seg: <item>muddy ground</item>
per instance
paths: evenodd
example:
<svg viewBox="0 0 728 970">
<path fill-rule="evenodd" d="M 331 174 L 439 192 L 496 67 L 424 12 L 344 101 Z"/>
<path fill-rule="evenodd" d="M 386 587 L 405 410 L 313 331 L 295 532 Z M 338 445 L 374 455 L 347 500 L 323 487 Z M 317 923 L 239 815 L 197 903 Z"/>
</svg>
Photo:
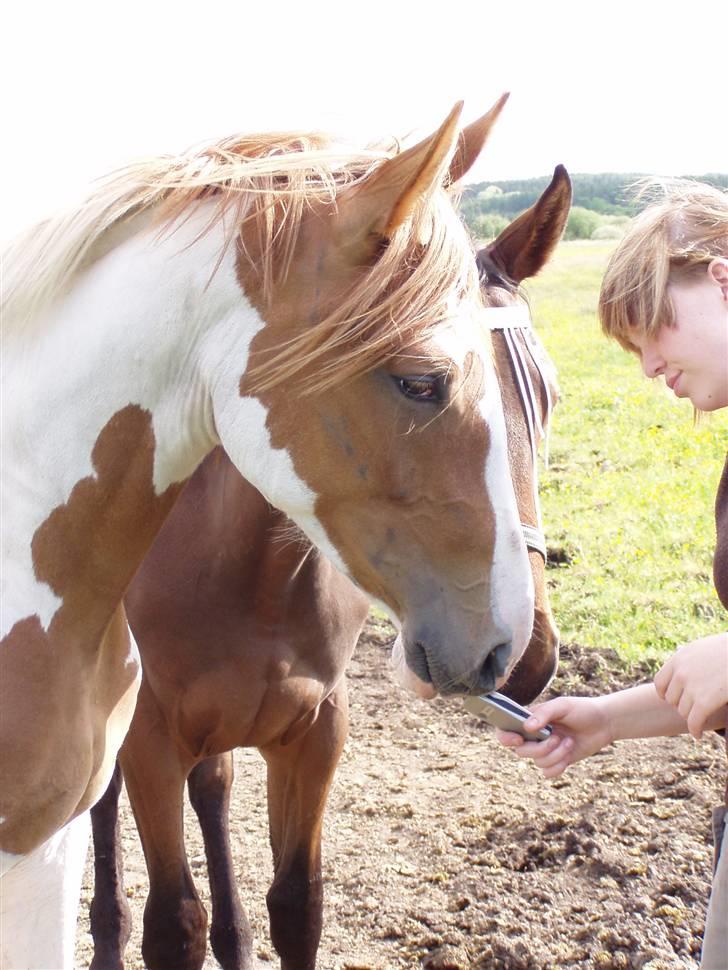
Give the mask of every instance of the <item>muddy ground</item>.
<svg viewBox="0 0 728 970">
<path fill-rule="evenodd" d="M 325 924 L 319 955 L 319 970 L 498 970 L 552 970 L 579 967 L 664 969 L 697 967 L 711 864 L 709 825 L 711 807 L 719 801 L 725 776 L 724 743 L 714 734 L 698 743 L 687 737 L 620 743 L 552 782 L 496 745 L 488 727 L 465 712 L 458 700 L 415 701 L 392 682 L 386 661 L 392 628 L 371 622 L 350 668 L 351 732 L 330 799 L 324 834 Z M 263 762 L 256 751 L 238 751 L 232 827 L 239 884 L 256 936 L 261 967 L 279 965 L 269 940 L 264 897 L 272 874 L 266 827 Z M 615 659 L 571 646 L 563 648 L 561 670 L 551 692 L 596 693 L 628 684 Z M 127 952 L 127 968 L 140 968 L 141 916 L 146 893 L 146 872 L 127 801 L 123 801 L 127 891 L 134 914 L 134 933 Z M 188 817 L 188 852 L 200 893 L 208 901 L 205 860 L 196 822 Z M 84 887 L 77 965 L 88 966 L 91 950 L 87 913 L 92 889 L 90 864 Z M 206 967 L 218 966 L 210 954 Z"/>
</svg>

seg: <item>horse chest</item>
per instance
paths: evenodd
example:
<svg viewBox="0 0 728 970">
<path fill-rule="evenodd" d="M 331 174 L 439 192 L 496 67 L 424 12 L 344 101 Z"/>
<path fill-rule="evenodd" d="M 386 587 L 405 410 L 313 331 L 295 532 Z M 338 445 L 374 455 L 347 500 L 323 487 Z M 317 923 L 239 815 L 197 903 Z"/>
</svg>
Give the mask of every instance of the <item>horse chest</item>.
<svg viewBox="0 0 728 970">
<path fill-rule="evenodd" d="M 63 618 L 54 620 L 46 632 L 36 616 L 18 622 L 1 645 L 0 703 L 3 713 L 0 735 L 0 762 L 4 768 L 0 788 L 0 848 L 13 854 L 24 855 L 43 842 L 68 821 L 91 806 L 104 791 L 112 772 L 115 754 L 130 723 L 141 675 L 138 651 L 128 632 L 124 611 L 118 607 L 100 638 L 87 639 L 81 634 L 64 629 Z"/>
</svg>

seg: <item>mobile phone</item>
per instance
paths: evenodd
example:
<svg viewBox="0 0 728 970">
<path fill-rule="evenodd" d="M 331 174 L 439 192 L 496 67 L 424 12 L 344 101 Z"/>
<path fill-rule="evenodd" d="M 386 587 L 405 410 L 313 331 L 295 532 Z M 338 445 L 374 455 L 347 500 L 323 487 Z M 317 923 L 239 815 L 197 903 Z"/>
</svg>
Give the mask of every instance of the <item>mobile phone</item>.
<svg viewBox="0 0 728 970">
<path fill-rule="evenodd" d="M 484 695 L 467 697 L 464 702 L 465 708 L 471 713 L 485 720 L 493 726 L 503 730 L 519 733 L 528 741 L 544 741 L 552 734 L 552 728 L 548 725 L 534 733 L 526 731 L 523 726 L 524 722 L 531 716 L 531 712 L 514 701 L 500 693 L 494 691 Z"/>
</svg>

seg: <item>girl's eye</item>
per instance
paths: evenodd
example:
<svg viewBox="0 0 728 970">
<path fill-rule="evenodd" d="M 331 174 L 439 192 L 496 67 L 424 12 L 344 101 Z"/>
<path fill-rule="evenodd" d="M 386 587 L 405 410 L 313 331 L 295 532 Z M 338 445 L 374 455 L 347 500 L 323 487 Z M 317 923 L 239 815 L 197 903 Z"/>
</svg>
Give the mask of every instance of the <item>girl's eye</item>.
<svg viewBox="0 0 728 970">
<path fill-rule="evenodd" d="M 400 392 L 406 397 L 415 401 L 441 403 L 444 399 L 444 391 L 442 379 L 434 374 L 415 377 L 394 377 Z"/>
</svg>

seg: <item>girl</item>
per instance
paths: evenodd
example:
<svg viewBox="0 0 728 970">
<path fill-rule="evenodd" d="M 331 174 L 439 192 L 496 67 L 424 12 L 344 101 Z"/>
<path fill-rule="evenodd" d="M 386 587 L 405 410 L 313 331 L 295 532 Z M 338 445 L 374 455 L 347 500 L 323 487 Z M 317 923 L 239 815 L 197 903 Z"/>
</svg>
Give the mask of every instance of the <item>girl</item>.
<svg viewBox="0 0 728 970">
<path fill-rule="evenodd" d="M 728 194 L 705 185 L 681 180 L 662 186 L 664 194 L 637 217 L 613 254 L 604 277 L 598 304 L 603 331 L 639 357 L 648 378 L 661 377 L 677 397 L 690 399 L 697 411 L 714 411 L 728 406 Z M 556 777 L 571 765 L 619 739 L 674 735 L 688 732 L 698 739 L 705 730 L 725 728 L 728 710 L 728 633 L 722 632 L 683 645 L 660 670 L 652 683 L 596 698 L 560 697 L 534 707 L 533 717 L 524 726 L 532 731 L 551 723 L 555 731 L 547 741 L 535 744 L 509 732 L 497 732 L 499 740 L 521 757 L 533 759 L 546 778 Z M 724 806 L 713 813 L 717 861 L 706 924 L 701 966 L 705 970 L 728 970 L 728 810 Z M 728 610 L 728 456 L 716 498 L 717 542 L 714 561 L 714 581 L 720 600 Z"/>
</svg>

